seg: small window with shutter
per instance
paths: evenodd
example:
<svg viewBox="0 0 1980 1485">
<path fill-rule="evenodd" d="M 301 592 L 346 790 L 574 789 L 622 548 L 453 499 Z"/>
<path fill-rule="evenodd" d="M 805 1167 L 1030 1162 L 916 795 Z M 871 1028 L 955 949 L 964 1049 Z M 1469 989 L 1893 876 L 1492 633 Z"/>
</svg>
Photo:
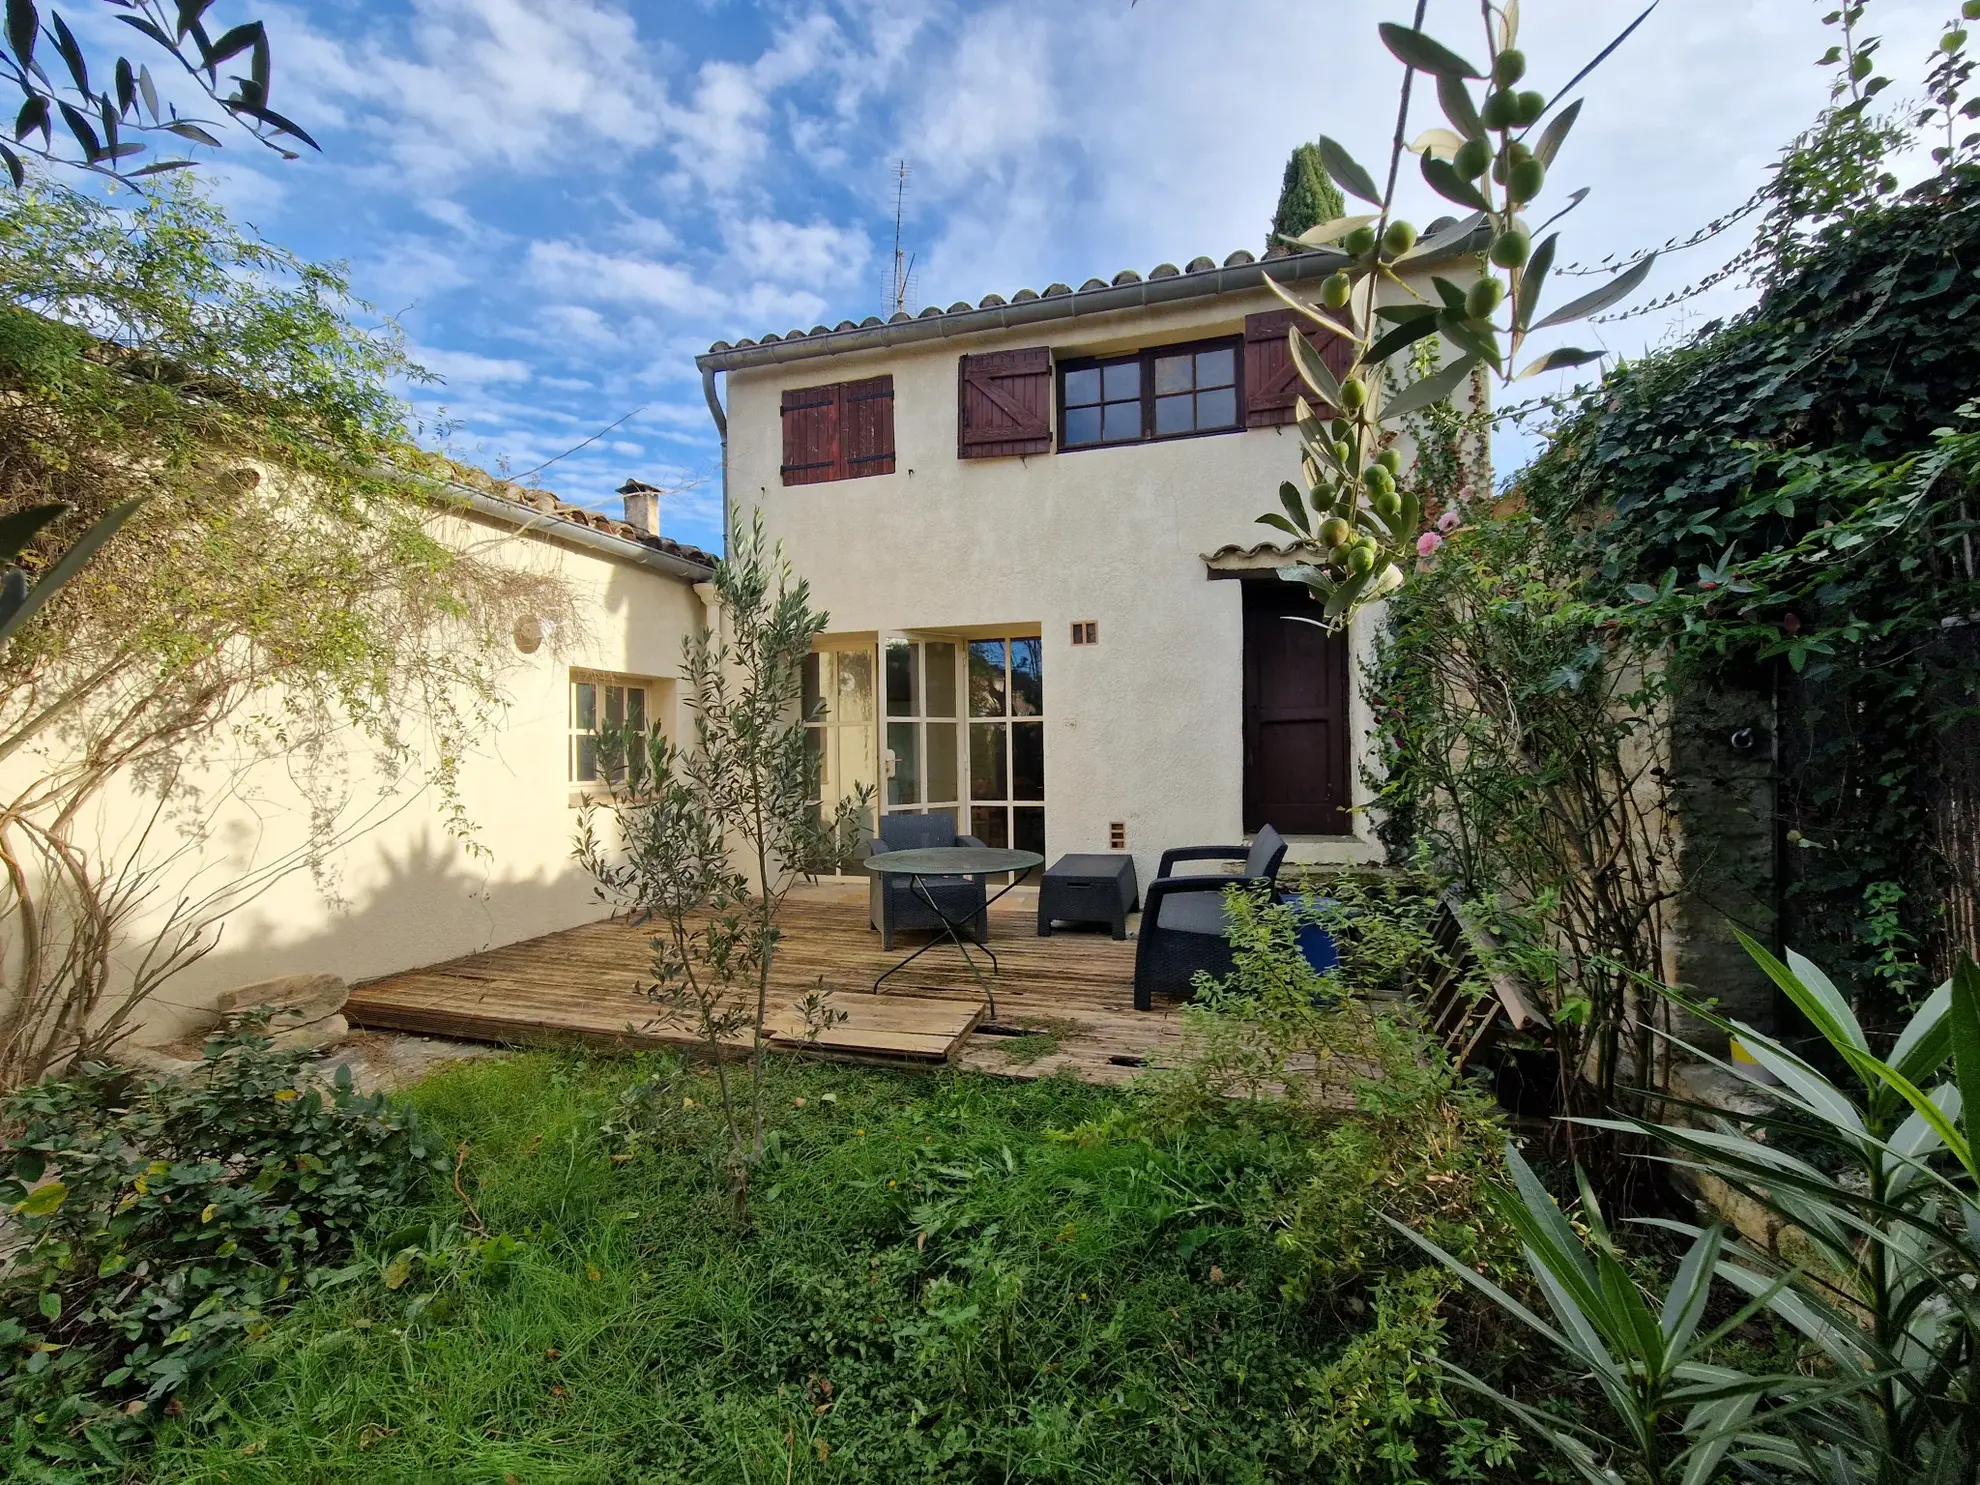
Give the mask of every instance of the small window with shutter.
<svg viewBox="0 0 1980 1485">
<path fill-rule="evenodd" d="M 785 391 L 782 400 L 783 459 L 782 476 L 784 485 L 820 483 L 896 472 L 892 377 L 888 376 Z"/>
<path fill-rule="evenodd" d="M 1052 367 L 1049 348 L 1040 347 L 961 357 L 959 365 L 958 457 L 964 458 L 1003 457 L 1051 452 Z"/>
<path fill-rule="evenodd" d="M 1344 376 L 1352 363 L 1353 345 L 1347 338 L 1329 333 L 1302 314 L 1289 309 L 1250 315 L 1245 321 L 1245 426 L 1262 427 L 1293 423 L 1297 398 L 1310 396 L 1292 359 L 1289 332 L 1297 325 L 1336 377 Z"/>
</svg>

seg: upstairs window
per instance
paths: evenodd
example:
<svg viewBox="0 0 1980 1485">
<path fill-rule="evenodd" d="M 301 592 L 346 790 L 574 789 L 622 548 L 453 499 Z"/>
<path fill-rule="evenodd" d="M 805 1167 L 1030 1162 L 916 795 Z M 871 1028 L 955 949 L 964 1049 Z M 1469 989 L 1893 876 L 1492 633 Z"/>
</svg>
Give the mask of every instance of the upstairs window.
<svg viewBox="0 0 1980 1485">
<path fill-rule="evenodd" d="M 785 391 L 781 401 L 783 444 L 782 479 L 786 486 L 844 480 L 896 471 L 892 380 L 892 375 Z"/>
<path fill-rule="evenodd" d="M 1228 338 L 1142 352 L 1132 356 L 1067 363 L 1062 376 L 1061 447 L 1065 449 L 1132 443 L 1241 429 L 1241 339 Z"/>
</svg>

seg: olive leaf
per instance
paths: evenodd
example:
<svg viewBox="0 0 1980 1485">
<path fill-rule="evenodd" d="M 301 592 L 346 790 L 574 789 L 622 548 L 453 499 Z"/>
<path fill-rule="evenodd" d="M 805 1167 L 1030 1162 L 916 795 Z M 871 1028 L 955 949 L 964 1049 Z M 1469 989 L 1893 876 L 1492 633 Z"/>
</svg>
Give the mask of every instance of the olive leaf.
<svg viewBox="0 0 1980 1485">
<path fill-rule="evenodd" d="M 1515 380 L 1521 380 L 1553 370 L 1565 369 L 1599 359 L 1607 352 L 1573 348 L 1557 348 L 1536 359 L 1519 372 Z"/>
<path fill-rule="evenodd" d="M 1431 128 L 1421 133 L 1407 148 L 1414 153 L 1434 156 L 1440 159 L 1448 159 L 1465 142 L 1464 137 L 1452 130 L 1441 128 Z"/>
<path fill-rule="evenodd" d="M 1355 196 L 1378 206 L 1382 206 L 1382 197 L 1370 176 L 1336 140 L 1322 134 L 1318 142 L 1319 151 L 1328 173 L 1338 185 Z"/>
<path fill-rule="evenodd" d="M 1295 364 L 1302 378 L 1322 400 L 1336 407 L 1342 406 L 1340 383 L 1298 326 L 1288 328 L 1289 343 Z"/>
<path fill-rule="evenodd" d="M 1528 328 L 1556 254 L 1559 234 L 1554 232 L 1543 239 L 1533 251 L 1523 274 L 1514 309 L 1514 325 L 1522 331 Z"/>
<path fill-rule="evenodd" d="M 1422 159 L 1421 170 L 1425 182 L 1440 195 L 1456 203 L 1481 211 L 1489 210 L 1490 202 L 1476 187 L 1462 177 L 1451 164 L 1444 160 L 1427 155 Z"/>
<path fill-rule="evenodd" d="M 1464 82 L 1457 76 L 1439 76 L 1437 81 L 1438 98 L 1446 117 L 1457 130 L 1467 138 L 1485 139 L 1486 132 L 1476 106 Z"/>
<path fill-rule="evenodd" d="M 1486 215 L 1482 210 L 1455 221 L 1449 226 L 1423 237 L 1400 261 L 1408 261 L 1437 255 L 1463 242 L 1487 222 Z"/>
<path fill-rule="evenodd" d="M 1533 155 L 1545 165 L 1551 166 L 1559 149 L 1577 118 L 1582 106 L 1582 100 L 1576 99 L 1549 122 L 1533 146 Z"/>
<path fill-rule="evenodd" d="M 1310 247 L 1324 246 L 1340 240 L 1358 227 L 1377 221 L 1378 215 L 1369 214 L 1342 217 L 1318 224 L 1299 234 L 1293 240 Z"/>
<path fill-rule="evenodd" d="M 1632 292 L 1642 283 L 1656 260 L 1657 253 L 1651 252 L 1600 288 L 1572 301 L 1533 326 L 1537 330 L 1586 318 L 1614 304 Z"/>
<path fill-rule="evenodd" d="M 1412 306 L 1419 312 L 1381 337 L 1366 352 L 1364 359 L 1367 364 L 1380 364 L 1412 344 L 1437 332 L 1439 312 L 1428 306 Z"/>
<path fill-rule="evenodd" d="M 1291 521 L 1302 536 L 1308 534 L 1309 527 L 1307 519 L 1304 499 L 1298 487 L 1288 480 L 1280 485 L 1280 497 Z"/>
<path fill-rule="evenodd" d="M 1476 355 L 1464 357 L 1403 388 L 1382 407 L 1382 419 L 1387 422 L 1432 405 L 1444 399 L 1472 373 L 1479 359 Z"/>
<path fill-rule="evenodd" d="M 1378 31 L 1385 45 L 1405 65 L 1436 76 L 1478 79 L 1485 76 L 1469 63 L 1446 47 L 1420 31 L 1390 21 L 1378 25 Z"/>
</svg>

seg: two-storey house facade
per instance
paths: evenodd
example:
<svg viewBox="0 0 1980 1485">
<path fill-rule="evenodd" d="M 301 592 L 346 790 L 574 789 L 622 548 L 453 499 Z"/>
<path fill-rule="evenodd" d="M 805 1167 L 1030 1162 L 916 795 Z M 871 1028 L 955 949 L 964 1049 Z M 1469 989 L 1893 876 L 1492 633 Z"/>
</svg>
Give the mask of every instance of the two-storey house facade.
<svg viewBox="0 0 1980 1485">
<path fill-rule="evenodd" d="M 1302 588 L 1275 575 L 1299 554 L 1262 542 L 1255 519 L 1300 468 L 1288 331 L 1297 319 L 1263 280 L 1313 287 L 1342 261 L 1329 251 L 1266 258 L 1242 254 L 1035 292 L 714 347 L 697 361 L 724 441 L 725 515 L 733 522 L 759 513 L 831 617 L 808 687 L 826 709 L 814 732 L 827 799 L 871 785 L 885 810 L 946 811 L 981 840 L 1044 852 L 1131 850 L 1144 883 L 1167 846 L 1235 840 L 1269 822 L 1294 841 L 1293 860 L 1352 861 L 1375 856 L 1363 769 L 1374 731 L 1359 681 L 1381 618 L 1371 610 L 1339 634 L 1288 618 L 1319 613 Z M 1346 346 L 1316 328 L 1313 342 L 1338 368 Z"/>
</svg>

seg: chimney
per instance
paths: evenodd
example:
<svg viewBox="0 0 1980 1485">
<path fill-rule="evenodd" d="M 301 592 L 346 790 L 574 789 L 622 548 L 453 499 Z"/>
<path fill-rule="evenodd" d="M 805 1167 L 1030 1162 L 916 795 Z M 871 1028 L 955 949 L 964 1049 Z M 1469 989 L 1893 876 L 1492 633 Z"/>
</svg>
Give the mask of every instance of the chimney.
<svg viewBox="0 0 1980 1485">
<path fill-rule="evenodd" d="M 624 521 L 646 536 L 655 537 L 659 536 L 659 489 L 634 478 L 630 478 L 616 491 L 623 497 Z"/>
</svg>

